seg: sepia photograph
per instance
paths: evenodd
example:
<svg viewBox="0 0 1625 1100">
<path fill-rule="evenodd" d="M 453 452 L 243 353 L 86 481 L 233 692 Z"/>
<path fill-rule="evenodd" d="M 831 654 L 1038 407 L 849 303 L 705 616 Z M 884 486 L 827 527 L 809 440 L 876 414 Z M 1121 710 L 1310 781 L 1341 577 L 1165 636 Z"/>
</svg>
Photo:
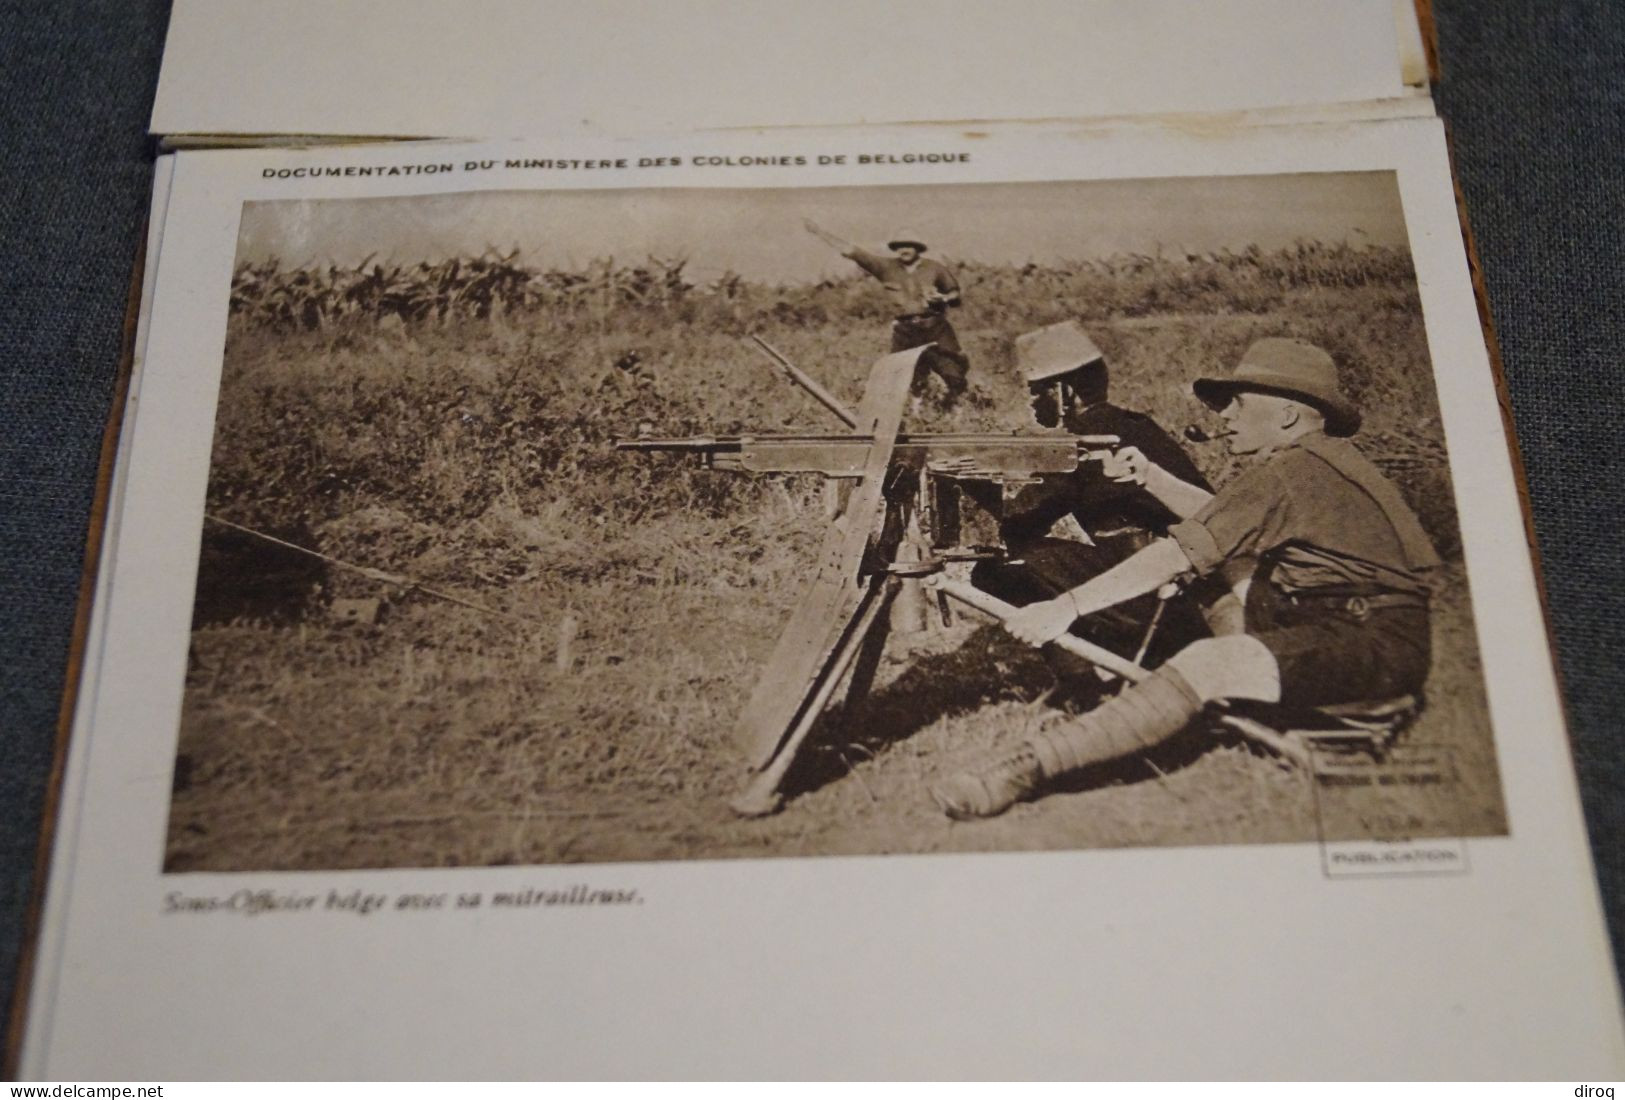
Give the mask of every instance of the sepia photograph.
<svg viewBox="0 0 1625 1100">
<path fill-rule="evenodd" d="M 1124 180 L 827 187 L 518 190 L 246 202 L 241 214 L 210 469 L 164 859 L 165 872 L 367 869 L 1328 842 L 1506 835 L 1507 822 L 1430 350 L 1396 174 L 1377 171 Z"/>
</svg>

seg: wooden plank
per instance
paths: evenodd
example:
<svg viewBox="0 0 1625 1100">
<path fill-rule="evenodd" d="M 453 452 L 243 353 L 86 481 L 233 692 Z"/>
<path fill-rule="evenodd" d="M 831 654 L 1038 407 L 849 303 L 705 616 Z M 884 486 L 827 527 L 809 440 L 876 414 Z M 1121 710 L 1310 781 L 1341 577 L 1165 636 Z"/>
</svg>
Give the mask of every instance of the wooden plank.
<svg viewBox="0 0 1625 1100">
<path fill-rule="evenodd" d="M 807 702 L 798 713 L 790 730 L 766 765 L 754 775 L 741 793 L 729 805 L 740 816 L 757 817 L 777 812 L 783 801 L 778 789 L 789 770 L 802 743 L 811 731 L 839 683 L 848 673 L 870 639 L 883 635 L 877 626 L 879 614 L 890 602 L 886 596 L 887 586 L 895 582 L 884 576 L 870 577 L 862 590 L 857 607 L 828 656 L 809 683 Z"/>
<path fill-rule="evenodd" d="M 921 348 L 888 355 L 874 363 L 857 415 L 859 426 L 871 442 L 861 478 L 844 513 L 827 534 L 814 578 L 795 608 L 739 720 L 736 733 L 753 771 L 767 766 L 798 721 L 816 690 L 817 671 L 825 664 L 854 615 L 860 594 L 859 573 L 869 536 L 877 528 L 884 505 L 882 490 Z"/>
</svg>

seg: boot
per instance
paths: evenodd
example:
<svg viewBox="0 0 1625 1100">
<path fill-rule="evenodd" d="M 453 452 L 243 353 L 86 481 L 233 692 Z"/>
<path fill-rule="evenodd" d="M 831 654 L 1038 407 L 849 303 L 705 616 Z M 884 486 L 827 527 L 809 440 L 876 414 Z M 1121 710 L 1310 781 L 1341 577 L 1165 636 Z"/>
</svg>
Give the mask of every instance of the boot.
<svg viewBox="0 0 1625 1100">
<path fill-rule="evenodd" d="M 1033 794 L 1047 777 L 1032 745 L 1026 743 L 1002 758 L 948 778 L 930 789 L 931 797 L 946 815 L 957 820 L 994 816 Z"/>
<path fill-rule="evenodd" d="M 996 816 L 1035 793 L 1043 783 L 1078 769 L 1148 749 L 1183 729 L 1202 709 L 1202 700 L 1178 672 L 1165 666 L 1144 681 L 1125 690 L 1067 727 L 1039 734 L 1013 752 L 945 780 L 931 790 L 932 797 L 947 815 L 959 820 Z"/>
</svg>

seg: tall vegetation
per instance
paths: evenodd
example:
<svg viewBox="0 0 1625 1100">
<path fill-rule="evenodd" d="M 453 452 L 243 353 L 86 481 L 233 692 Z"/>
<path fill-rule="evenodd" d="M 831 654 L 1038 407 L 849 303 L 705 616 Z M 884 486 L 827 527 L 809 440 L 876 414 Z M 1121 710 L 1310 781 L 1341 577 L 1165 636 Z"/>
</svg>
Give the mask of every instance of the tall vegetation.
<svg viewBox="0 0 1625 1100">
<path fill-rule="evenodd" d="M 322 330 L 350 321 L 448 322 L 541 311 L 606 317 L 628 307 L 658 310 L 688 322 L 731 320 L 762 312 L 819 321 L 882 315 L 884 301 L 862 291 L 861 280 L 825 281 L 795 288 L 754 283 L 730 271 L 706 284 L 689 279 L 686 259 L 650 257 L 642 264 L 620 265 L 605 257 L 574 271 L 528 267 L 519 262 L 519 253 L 489 249 L 481 255 L 406 265 L 378 262 L 371 255 L 352 268 L 332 264 L 284 269 L 279 259 L 239 263 L 232 280 L 231 305 L 233 314 L 276 329 Z M 1407 252 L 1303 240 L 1291 247 L 1267 253 L 1257 247 L 1177 256 L 1129 254 L 1076 262 L 1067 266 L 960 264 L 964 281 L 996 297 L 1045 295 L 1074 304 L 1081 316 L 1142 315 L 1170 308 L 1256 311 L 1279 303 L 1284 292 L 1300 289 L 1399 285 L 1413 277 Z"/>
</svg>

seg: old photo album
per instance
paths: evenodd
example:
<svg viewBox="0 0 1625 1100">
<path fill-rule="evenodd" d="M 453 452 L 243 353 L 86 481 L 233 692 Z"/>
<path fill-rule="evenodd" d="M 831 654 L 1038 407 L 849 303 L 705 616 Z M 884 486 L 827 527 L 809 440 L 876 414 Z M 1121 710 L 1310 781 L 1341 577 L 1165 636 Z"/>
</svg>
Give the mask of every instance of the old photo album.
<svg viewBox="0 0 1625 1100">
<path fill-rule="evenodd" d="M 1510 448 L 1435 119 L 1271 126 L 1128 124 L 851 129 L 175 153 L 161 160 L 130 386 L 25 1018 L 20 1071 L 36 1077 L 1617 1077 L 1625 1063 L 1619 1013 Z"/>
</svg>

